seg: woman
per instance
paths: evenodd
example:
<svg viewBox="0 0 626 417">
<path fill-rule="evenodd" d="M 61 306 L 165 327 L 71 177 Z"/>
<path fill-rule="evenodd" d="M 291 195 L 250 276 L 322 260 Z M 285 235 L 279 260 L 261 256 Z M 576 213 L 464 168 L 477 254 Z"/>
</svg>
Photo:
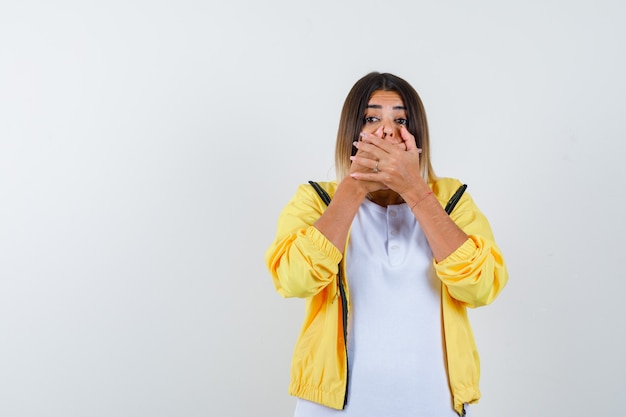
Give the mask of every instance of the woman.
<svg viewBox="0 0 626 417">
<path fill-rule="evenodd" d="M 266 252 L 266 262 L 277 291 L 284 297 L 306 298 L 305 318 L 293 355 L 289 393 L 298 397 L 295 417 L 342 416 L 446 416 L 465 415 L 469 404 L 479 400 L 479 360 L 465 308 L 490 304 L 507 283 L 508 275 L 500 251 L 496 245 L 488 221 L 465 192 L 449 216 L 443 207 L 462 184 L 456 179 L 436 177 L 430 163 L 428 130 L 425 112 L 417 92 L 404 80 L 391 74 L 372 72 L 357 81 L 346 98 L 341 115 L 336 144 L 337 181 L 318 183 L 332 198 L 327 207 L 311 184 L 302 185 L 280 214 L 276 238 Z"/>
</svg>

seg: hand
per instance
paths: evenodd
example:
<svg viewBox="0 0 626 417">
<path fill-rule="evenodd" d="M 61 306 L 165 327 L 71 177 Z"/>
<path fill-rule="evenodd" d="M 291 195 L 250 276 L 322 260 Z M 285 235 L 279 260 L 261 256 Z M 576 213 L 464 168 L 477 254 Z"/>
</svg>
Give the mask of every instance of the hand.
<svg viewBox="0 0 626 417">
<path fill-rule="evenodd" d="M 351 158 L 352 162 L 350 173 L 351 177 L 360 181 L 382 184 L 383 188 L 378 189 L 390 189 L 402 195 L 414 187 L 417 181 L 423 180 L 420 173 L 419 158 L 421 151 L 417 146 L 413 135 L 404 126 L 400 127 L 400 140 L 394 143 L 387 139 L 382 139 L 382 128 L 372 133 L 361 132 L 361 141 L 354 143 L 358 150 L 357 154 Z"/>
<path fill-rule="evenodd" d="M 375 180 L 367 180 L 356 177 L 352 174 L 367 174 L 372 172 L 372 168 L 376 166 L 375 157 L 367 152 L 358 148 L 357 142 L 354 143 L 358 150 L 356 155 L 351 157 L 352 163 L 350 167 L 349 175 L 353 178 L 359 179 L 359 184 L 364 190 L 366 194 L 380 190 L 389 189 L 382 183 Z M 354 161 L 370 161 L 374 166 L 370 168 L 368 165 L 361 164 Z"/>
</svg>

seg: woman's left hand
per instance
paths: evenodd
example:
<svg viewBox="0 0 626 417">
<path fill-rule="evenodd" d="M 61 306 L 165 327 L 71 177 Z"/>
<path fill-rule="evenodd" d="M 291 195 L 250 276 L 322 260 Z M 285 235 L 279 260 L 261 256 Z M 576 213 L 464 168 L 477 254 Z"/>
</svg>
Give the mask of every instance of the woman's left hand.
<svg viewBox="0 0 626 417">
<path fill-rule="evenodd" d="M 351 157 L 352 162 L 369 168 L 369 172 L 354 172 L 349 175 L 353 178 L 359 180 L 380 182 L 390 189 L 402 195 L 415 186 L 416 182 L 422 180 L 419 162 L 421 149 L 417 148 L 414 136 L 407 131 L 406 127 L 402 126 L 400 130 L 401 141 L 394 143 L 390 140 L 382 138 L 382 130 L 371 133 L 362 132 L 360 141 L 355 143 L 357 149 L 364 151 L 368 157 L 358 155 Z"/>
</svg>

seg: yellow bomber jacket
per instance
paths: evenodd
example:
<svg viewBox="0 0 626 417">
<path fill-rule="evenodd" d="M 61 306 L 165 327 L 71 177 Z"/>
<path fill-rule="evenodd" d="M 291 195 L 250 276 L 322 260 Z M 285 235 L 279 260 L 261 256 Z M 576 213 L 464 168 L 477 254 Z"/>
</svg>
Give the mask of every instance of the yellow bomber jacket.
<svg viewBox="0 0 626 417">
<path fill-rule="evenodd" d="M 302 184 L 279 216 L 276 237 L 266 252 L 265 260 L 277 292 L 284 297 L 306 298 L 305 316 L 292 358 L 289 394 L 336 409 L 344 408 L 347 393 L 348 367 L 343 325 L 343 313 L 349 314 L 349 288 L 347 284 L 343 254 L 312 225 L 327 207 L 310 184 Z M 454 409 L 461 415 L 464 403 L 476 403 L 480 397 L 479 385 L 480 363 L 466 309 L 487 305 L 494 300 L 506 284 L 508 275 L 502 255 L 495 243 L 489 223 L 469 195 L 465 192 L 450 216 L 468 236 L 467 241 L 440 263 L 433 260 L 436 273 L 442 283 L 442 318 L 448 377 Z M 431 183 L 430 187 L 443 207 L 461 184 L 457 179 L 441 178 Z M 337 187 L 337 182 L 319 182 L 332 197 Z M 337 271 L 341 263 L 345 298 L 341 298 Z M 346 299 L 346 305 L 342 307 L 342 299 Z"/>
</svg>

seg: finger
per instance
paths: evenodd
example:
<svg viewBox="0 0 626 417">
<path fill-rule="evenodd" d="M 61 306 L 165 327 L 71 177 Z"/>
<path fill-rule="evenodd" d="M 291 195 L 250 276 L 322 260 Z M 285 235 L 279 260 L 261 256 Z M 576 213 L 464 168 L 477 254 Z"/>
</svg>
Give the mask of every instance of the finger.
<svg viewBox="0 0 626 417">
<path fill-rule="evenodd" d="M 361 166 L 358 161 L 354 161 L 351 171 L 348 175 L 352 178 L 356 180 L 361 181 L 366 184 L 365 186 L 369 192 L 381 190 L 387 190 L 390 188 L 388 186 L 381 182 L 381 178 L 380 173 L 374 172 L 373 168 Z M 371 164 L 376 162 L 372 162 Z"/>
<path fill-rule="evenodd" d="M 409 151 L 417 148 L 415 138 L 408 130 L 404 125 L 401 125 L 400 132 L 401 137 L 403 140 L 406 146 L 406 150 Z"/>
<path fill-rule="evenodd" d="M 380 149 L 389 154 L 393 149 L 394 144 L 393 144 L 388 141 L 383 139 L 377 135 L 365 132 L 361 132 L 360 135 L 361 141 L 358 143 L 363 144 L 367 144 L 372 145 L 376 148 Z M 373 148 L 362 148 L 368 150 L 368 152 L 373 152 Z"/>
<path fill-rule="evenodd" d="M 375 182 L 379 183 L 386 188 L 385 184 L 380 182 L 380 178 L 379 173 L 375 173 L 370 171 L 371 172 L 353 172 L 349 174 L 351 178 L 362 181 Z"/>
<path fill-rule="evenodd" d="M 380 160 L 367 157 L 363 157 L 359 155 L 355 155 L 357 156 L 351 156 L 350 159 L 354 165 L 355 164 L 356 164 L 374 172 L 378 172 L 378 167 L 379 161 Z"/>
<path fill-rule="evenodd" d="M 353 142 L 353 144 L 358 150 L 357 154 L 361 153 L 361 156 L 366 156 L 372 159 L 380 159 L 384 154 L 386 152 L 374 144 L 370 142 L 370 139 L 365 139 L 358 142 Z"/>
<path fill-rule="evenodd" d="M 377 149 L 370 144 L 367 144 L 367 145 L 363 142 L 355 142 L 357 141 L 353 142 L 353 146 L 357 148 L 357 150 L 354 156 L 359 156 L 365 158 L 376 159 L 376 156 L 368 152 L 365 148 L 369 147 L 371 149 Z"/>
</svg>

